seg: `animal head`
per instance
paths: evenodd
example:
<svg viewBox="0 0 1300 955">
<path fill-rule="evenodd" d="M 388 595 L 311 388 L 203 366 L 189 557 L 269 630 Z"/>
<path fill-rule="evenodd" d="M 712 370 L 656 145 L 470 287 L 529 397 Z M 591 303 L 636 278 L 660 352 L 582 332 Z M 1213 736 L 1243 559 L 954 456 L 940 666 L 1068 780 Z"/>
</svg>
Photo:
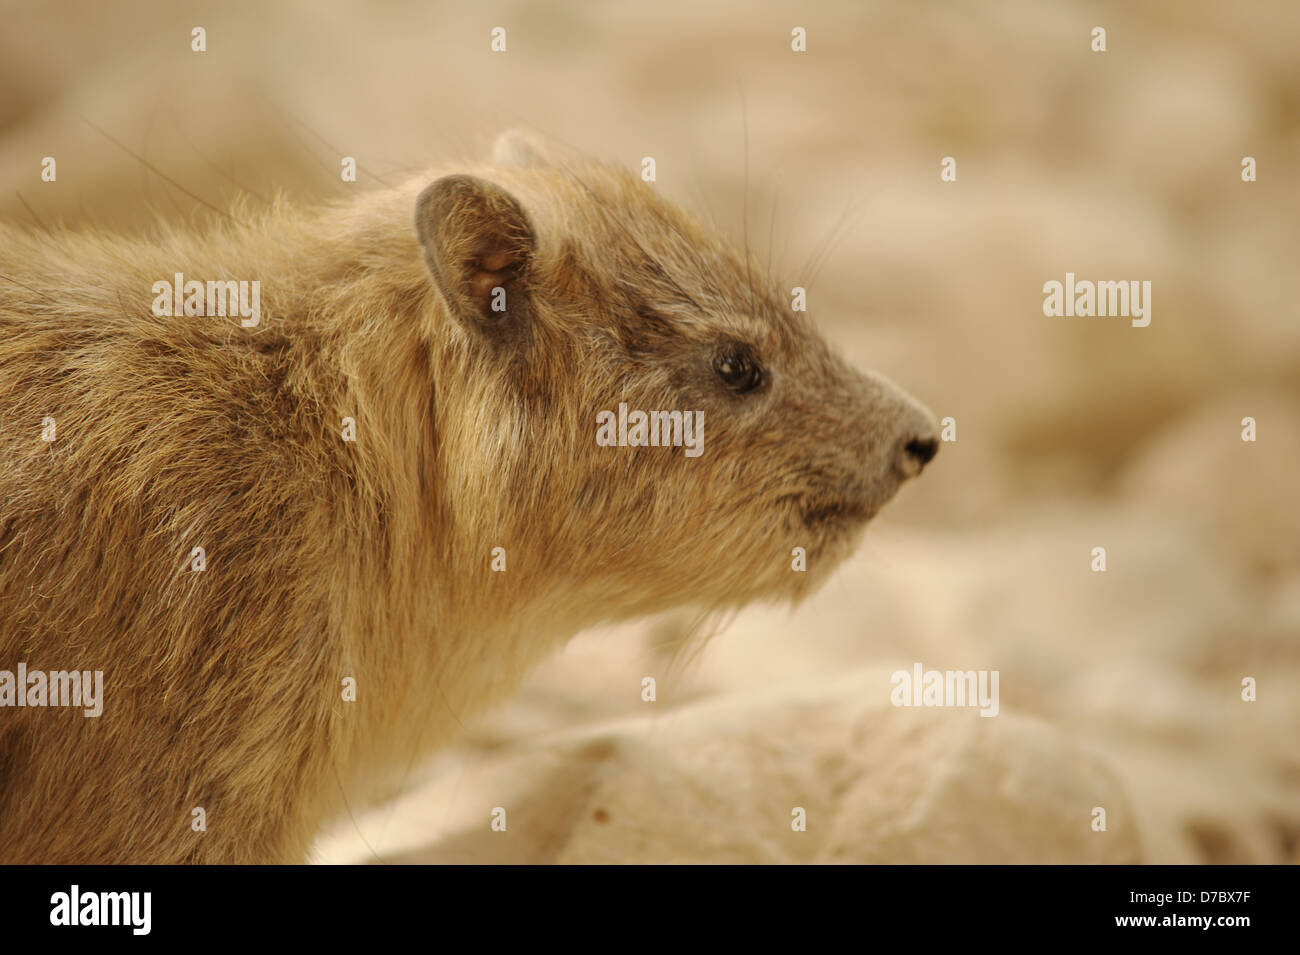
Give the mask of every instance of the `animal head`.
<svg viewBox="0 0 1300 955">
<path fill-rule="evenodd" d="M 833 353 L 809 319 L 747 255 L 624 170 L 555 154 L 514 133 L 499 140 L 492 165 L 438 178 L 416 200 L 415 228 L 429 273 L 438 388 L 456 388 L 461 398 L 437 404 L 442 476 L 461 502 L 475 500 L 474 528 L 461 528 L 487 543 L 512 542 L 549 579 L 584 580 L 614 617 L 686 603 L 731 607 L 763 596 L 801 597 L 853 548 L 865 524 L 938 450 L 934 416 L 884 377 L 855 370 Z M 797 547 L 806 554 L 806 573 L 793 570 Z"/>
</svg>

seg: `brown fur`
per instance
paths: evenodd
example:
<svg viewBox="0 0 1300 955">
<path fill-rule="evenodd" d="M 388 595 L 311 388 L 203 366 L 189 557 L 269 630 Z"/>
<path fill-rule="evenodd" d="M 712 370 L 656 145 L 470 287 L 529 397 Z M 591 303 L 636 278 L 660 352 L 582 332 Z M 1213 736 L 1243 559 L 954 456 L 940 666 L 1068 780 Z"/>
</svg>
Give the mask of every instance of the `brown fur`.
<svg viewBox="0 0 1300 955">
<path fill-rule="evenodd" d="M 208 230 L 173 228 L 146 242 L 93 233 L 0 231 L 0 669 L 104 669 L 104 714 L 96 720 L 73 708 L 0 708 L 0 860 L 7 862 L 278 862 L 303 860 L 319 827 L 357 795 L 454 733 L 460 717 L 511 691 L 532 663 L 581 628 L 690 603 L 716 608 L 808 593 L 852 547 L 863 525 L 911 471 L 897 462 L 900 441 L 933 433 L 930 415 L 883 380 L 858 374 L 836 359 L 780 290 L 727 245 L 628 174 L 595 164 L 542 159 L 535 147 L 511 137 L 491 166 L 436 171 L 402 187 L 311 212 L 279 205 Z M 188 278 L 261 280 L 262 324 L 241 329 L 237 318 L 153 317 L 151 284 L 180 270 Z M 703 409 L 706 452 L 691 459 L 679 448 L 598 448 L 594 415 L 623 401 L 639 409 Z M 749 396 L 722 388 L 709 362 L 723 339 L 751 343 L 767 375 Z M 443 174 L 470 172 L 489 192 L 441 193 L 424 247 L 411 219 L 422 191 Z M 484 273 L 507 284 L 512 306 L 504 319 L 478 313 Z M 807 548 L 808 573 L 791 572 L 791 549 Z M 508 571 L 490 571 L 492 547 L 506 548 Z M 343 677 L 357 678 L 358 702 L 341 700 Z M 56 418 L 57 440 L 39 440 L 43 416 Z M 190 570 L 192 547 L 207 549 L 207 570 Z M 340 439 L 342 417 L 356 419 L 357 442 Z M 207 832 L 191 831 L 191 808 L 206 810 Z"/>
</svg>

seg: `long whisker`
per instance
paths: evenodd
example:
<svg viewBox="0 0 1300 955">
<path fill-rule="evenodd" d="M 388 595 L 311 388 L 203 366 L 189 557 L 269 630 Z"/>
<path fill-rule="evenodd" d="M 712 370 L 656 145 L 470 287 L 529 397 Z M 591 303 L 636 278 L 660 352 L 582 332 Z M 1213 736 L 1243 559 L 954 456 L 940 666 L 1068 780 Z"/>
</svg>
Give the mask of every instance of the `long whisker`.
<svg viewBox="0 0 1300 955">
<path fill-rule="evenodd" d="M 779 185 L 774 191 L 771 207 L 769 226 L 768 244 L 767 257 L 765 267 L 765 272 L 769 277 L 772 273 L 772 257 L 773 253 L 775 225 L 777 217 L 777 209 L 779 201 Z"/>
<path fill-rule="evenodd" d="M 207 166 L 245 193 L 252 196 L 265 204 L 270 205 L 269 200 L 244 184 L 217 164 L 201 151 L 181 125 L 173 119 L 172 125 L 189 146 Z"/>
<path fill-rule="evenodd" d="M 742 217 L 744 240 L 744 248 L 747 283 L 749 290 L 750 306 L 749 311 L 751 319 L 755 318 L 754 295 L 754 289 L 748 239 L 748 200 L 749 178 L 749 151 L 747 109 L 742 83 L 739 88 L 742 106 L 742 121 L 744 152 L 744 173 L 742 197 Z"/>
<path fill-rule="evenodd" d="M 21 192 L 15 191 L 15 194 L 20 202 L 44 232 L 48 232 L 49 230 L 28 202 L 22 195 Z"/>
<path fill-rule="evenodd" d="M 866 205 L 875 199 L 884 191 L 884 186 L 870 194 L 862 197 L 850 204 L 828 236 L 817 255 L 805 267 L 805 273 L 811 268 L 813 272 L 805 283 L 805 287 L 810 289 L 814 285 L 838 244 L 846 238 L 856 216 L 865 210 Z"/>
<path fill-rule="evenodd" d="M 6 275 L 0 273 L 0 278 L 13 284 L 19 286 L 28 290 L 44 299 L 53 303 L 55 300 L 36 289 Z"/>
<path fill-rule="evenodd" d="M 233 222 L 239 221 L 235 217 L 192 192 L 85 117 L 81 117 L 85 123 L 98 132 L 115 145 L 134 158 L 152 172 L 196 202 L 223 217 Z"/>
<path fill-rule="evenodd" d="M 341 800 L 354 829 L 364 845 L 378 863 L 386 865 L 387 863 L 379 854 L 371 844 L 362 831 L 353 812 L 345 790 L 336 763 L 332 765 Z"/>
</svg>

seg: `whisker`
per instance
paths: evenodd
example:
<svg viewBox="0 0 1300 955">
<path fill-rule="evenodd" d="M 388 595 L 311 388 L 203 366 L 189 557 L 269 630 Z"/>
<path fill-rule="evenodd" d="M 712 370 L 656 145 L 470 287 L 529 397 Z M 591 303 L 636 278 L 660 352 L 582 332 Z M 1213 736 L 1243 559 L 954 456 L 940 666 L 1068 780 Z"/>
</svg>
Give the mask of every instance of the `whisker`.
<svg viewBox="0 0 1300 955">
<path fill-rule="evenodd" d="M 754 295 L 754 290 L 748 238 L 748 199 L 749 177 L 749 155 L 747 109 L 743 87 L 738 78 L 742 108 L 742 121 L 744 152 L 744 172 L 742 198 L 742 219 L 744 239 L 744 248 L 747 282 L 749 290 L 750 306 L 750 319 L 755 318 Z"/>
<path fill-rule="evenodd" d="M 42 231 L 49 232 L 49 230 L 31 206 L 18 190 L 14 192 L 20 202 L 40 227 Z"/>
<path fill-rule="evenodd" d="M 298 125 L 320 142 L 332 153 L 340 157 L 346 154 L 334 146 L 302 120 L 272 102 L 272 106 L 281 112 L 283 116 Z M 393 184 L 367 168 L 361 170 L 367 175 L 384 185 L 392 188 Z M 359 163 L 357 168 L 361 168 Z"/>
<path fill-rule="evenodd" d="M 772 273 L 772 260 L 774 241 L 774 234 L 777 215 L 777 208 L 779 201 L 779 183 L 778 187 L 774 189 L 774 193 L 772 201 L 769 228 L 767 257 L 765 267 L 765 272 L 769 277 Z"/>
<path fill-rule="evenodd" d="M 0 278 L 13 284 L 22 287 L 48 301 L 52 303 L 57 304 L 56 300 L 48 296 L 36 289 L 6 275 L 0 273 Z"/>
<path fill-rule="evenodd" d="M 239 221 L 233 216 L 192 192 L 95 124 L 83 115 L 81 118 L 84 122 L 135 159 L 156 175 L 198 203 L 221 216 L 233 222 Z"/>
<path fill-rule="evenodd" d="M 228 173 L 201 151 L 181 125 L 173 119 L 172 125 L 180 134 L 186 143 L 207 166 L 245 193 L 252 196 L 268 206 L 270 201 L 255 191 L 248 187 Z"/>
<path fill-rule="evenodd" d="M 336 781 L 343 804 L 354 829 L 364 845 L 374 858 L 381 864 L 387 865 L 386 861 L 382 858 L 366 838 L 359 825 L 351 808 L 336 764 L 332 764 Z"/>
</svg>

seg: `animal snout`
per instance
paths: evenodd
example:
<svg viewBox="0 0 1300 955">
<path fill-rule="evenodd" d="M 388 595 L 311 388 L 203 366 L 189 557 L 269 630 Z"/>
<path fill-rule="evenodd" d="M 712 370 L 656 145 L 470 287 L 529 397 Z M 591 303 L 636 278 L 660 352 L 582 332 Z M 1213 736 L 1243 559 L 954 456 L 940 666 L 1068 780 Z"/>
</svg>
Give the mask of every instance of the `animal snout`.
<svg viewBox="0 0 1300 955">
<path fill-rule="evenodd" d="M 920 474 L 938 453 L 941 439 L 939 422 L 929 408 L 887 378 L 874 371 L 862 375 L 866 428 L 863 436 L 864 462 L 873 500 L 872 511 L 877 510 L 894 495 L 901 485 Z"/>
<path fill-rule="evenodd" d="M 940 442 L 940 434 L 938 425 L 932 412 L 909 394 L 891 385 L 887 407 L 891 408 L 893 443 L 886 451 L 886 460 L 881 463 L 901 481 L 916 477 L 938 453 Z M 892 460 L 887 456 L 892 453 Z"/>
</svg>

